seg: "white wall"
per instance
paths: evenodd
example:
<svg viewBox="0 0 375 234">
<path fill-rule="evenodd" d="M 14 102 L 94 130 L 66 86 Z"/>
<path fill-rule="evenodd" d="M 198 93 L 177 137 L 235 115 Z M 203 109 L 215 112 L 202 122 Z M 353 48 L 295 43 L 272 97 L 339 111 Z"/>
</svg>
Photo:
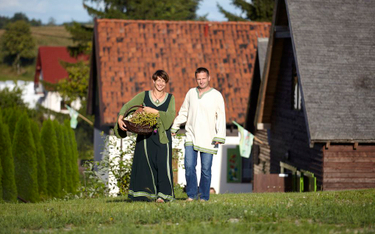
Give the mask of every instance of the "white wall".
<svg viewBox="0 0 375 234">
<path fill-rule="evenodd" d="M 226 150 L 222 150 L 231 147 L 235 148 L 239 144 L 240 138 L 239 136 L 234 137 L 232 136 L 226 137 L 225 145 L 220 145 L 218 152 L 213 158 L 212 168 L 212 172 L 211 187 L 215 189 L 216 193 L 245 193 L 252 192 L 252 184 L 248 183 L 227 183 L 227 159 Z M 178 184 L 186 185 L 185 172 L 184 167 L 179 167 L 178 174 Z M 200 156 L 198 158 L 198 162 L 196 170 L 197 172 L 198 183 L 199 185 L 201 167 Z M 183 164 L 183 159 L 181 163 Z"/>
</svg>

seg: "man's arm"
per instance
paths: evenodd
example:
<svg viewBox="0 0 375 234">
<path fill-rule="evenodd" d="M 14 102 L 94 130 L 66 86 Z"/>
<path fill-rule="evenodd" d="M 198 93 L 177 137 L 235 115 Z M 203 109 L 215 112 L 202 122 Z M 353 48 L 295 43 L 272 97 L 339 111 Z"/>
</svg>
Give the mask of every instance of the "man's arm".
<svg viewBox="0 0 375 234">
<path fill-rule="evenodd" d="M 186 123 L 187 120 L 190 103 L 189 98 L 189 92 L 188 92 L 185 97 L 184 101 L 179 111 L 178 115 L 175 119 L 171 128 L 171 131 L 173 135 L 180 129 L 180 125 L 184 123 Z"/>
<path fill-rule="evenodd" d="M 218 106 L 216 112 L 216 122 L 215 124 L 216 134 L 212 141 L 216 143 L 214 144 L 221 144 L 225 143 L 226 133 L 226 124 L 225 107 L 224 100 L 221 94 L 220 93 L 220 98 L 218 98 Z"/>
</svg>

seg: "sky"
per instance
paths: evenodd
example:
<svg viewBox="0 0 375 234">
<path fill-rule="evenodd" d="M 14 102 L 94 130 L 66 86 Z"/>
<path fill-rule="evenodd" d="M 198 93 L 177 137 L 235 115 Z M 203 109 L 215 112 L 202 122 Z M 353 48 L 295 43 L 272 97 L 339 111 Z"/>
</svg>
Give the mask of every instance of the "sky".
<svg viewBox="0 0 375 234">
<path fill-rule="evenodd" d="M 54 19 L 56 24 L 60 24 L 73 21 L 84 22 L 90 21 L 92 18 L 87 13 L 82 4 L 82 0 L 0 0 L 0 16 L 12 17 L 15 13 L 20 12 L 25 13 L 30 20 L 33 19 L 41 20 L 45 25 L 52 17 Z M 211 21 L 226 21 L 226 19 L 218 10 L 216 6 L 217 2 L 226 10 L 233 13 L 240 14 L 240 11 L 230 4 L 231 0 L 203 0 L 200 4 L 197 14 L 201 16 L 208 13 L 207 19 Z"/>
</svg>

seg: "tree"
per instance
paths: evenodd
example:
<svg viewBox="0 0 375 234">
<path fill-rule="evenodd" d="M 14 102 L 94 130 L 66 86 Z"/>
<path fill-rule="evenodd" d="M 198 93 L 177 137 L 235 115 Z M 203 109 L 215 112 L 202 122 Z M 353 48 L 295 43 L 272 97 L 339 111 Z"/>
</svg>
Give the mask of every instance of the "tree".
<svg viewBox="0 0 375 234">
<path fill-rule="evenodd" d="M 72 171 L 71 176 L 73 190 L 74 192 L 77 188 L 79 183 L 79 179 L 78 160 L 78 156 L 77 143 L 75 138 L 75 134 L 73 130 L 69 128 L 69 132 L 71 141 L 70 140 L 71 145 L 70 145 L 72 150 L 71 161 L 70 161 L 72 166 L 71 167 Z"/>
<path fill-rule="evenodd" d="M 40 130 L 39 126 L 37 122 L 31 119 L 30 123 L 31 125 L 31 129 L 36 149 L 37 167 L 37 171 L 38 171 L 37 175 L 38 179 L 38 191 L 39 193 L 42 197 L 47 195 L 47 181 L 46 166 L 46 162 L 44 153 L 43 148 L 41 142 Z"/>
<path fill-rule="evenodd" d="M 48 195 L 55 197 L 59 197 L 61 189 L 61 170 L 59 158 L 56 134 L 52 121 L 49 119 L 45 121 L 44 120 L 41 132 L 41 140 L 46 159 L 47 184 L 47 191 Z"/>
<path fill-rule="evenodd" d="M 35 52 L 34 50 L 35 46 L 35 42 L 31 34 L 30 27 L 28 23 L 24 21 L 17 21 L 13 23 L 9 23 L 6 27 L 6 30 L 3 35 L 1 40 L 2 46 L 2 51 L 12 62 L 18 73 L 20 73 L 21 59 L 30 59 L 35 57 Z"/>
<path fill-rule="evenodd" d="M 95 17 L 102 18 L 124 19 L 161 20 L 196 20 L 198 17 L 196 13 L 200 0 L 83 0 L 84 6 L 90 15 Z M 93 5 L 103 5 L 105 9 L 96 9 L 87 5 L 88 2 L 97 3 Z"/>
<path fill-rule="evenodd" d="M 22 112 L 19 108 L 15 107 L 13 107 L 10 112 L 7 119 L 7 124 L 9 128 L 9 134 L 11 142 L 13 142 L 15 129 L 16 129 L 16 125 L 20 116 Z"/>
<path fill-rule="evenodd" d="M 55 26 L 56 24 L 56 20 L 52 17 L 50 17 L 47 24 L 49 26 Z"/>
<path fill-rule="evenodd" d="M 72 165 L 71 161 L 73 160 L 73 150 L 71 146 L 70 128 L 69 121 L 65 121 L 65 122 L 62 128 L 63 130 L 64 135 L 64 139 L 66 146 L 66 167 L 65 165 L 66 172 L 67 178 L 66 176 L 67 192 L 71 193 L 74 192 L 72 176 L 71 176 L 73 172 Z M 68 122 L 68 126 L 67 124 Z"/>
<path fill-rule="evenodd" d="M 92 45 L 93 31 L 93 27 L 78 23 L 73 21 L 72 23 L 65 23 L 64 25 L 66 30 L 71 34 L 73 42 L 76 46 L 68 46 L 68 49 L 70 53 L 70 55 L 76 57 L 81 54 L 90 54 Z"/>
<path fill-rule="evenodd" d="M 87 97 L 88 84 L 90 69 L 87 62 L 80 61 L 76 63 L 70 63 L 62 62 L 63 68 L 64 66 L 68 73 L 68 77 L 66 79 L 62 79 L 58 82 L 57 86 L 57 90 L 59 93 L 67 103 L 73 102 L 77 99 L 83 100 Z"/>
<path fill-rule="evenodd" d="M 23 199 L 30 202 L 37 202 L 39 199 L 38 187 L 37 178 L 37 167 L 36 150 L 30 126 L 29 119 L 26 113 L 23 113 L 20 117 L 16 125 L 12 147 L 13 157 L 14 157 L 15 175 L 15 179 L 17 187 L 18 196 Z"/>
<path fill-rule="evenodd" d="M 232 0 L 232 4 L 237 8 L 240 8 L 242 11 L 242 13 L 245 13 L 245 17 L 238 16 L 225 10 L 225 9 L 218 4 L 217 3 L 217 8 L 218 6 L 220 12 L 229 20 L 227 21 L 249 21 L 247 20 L 256 21 L 272 22 L 273 10 L 275 2 L 274 0 L 253 0 L 249 2 L 245 0 Z"/>
<path fill-rule="evenodd" d="M 14 163 L 9 133 L 8 126 L 1 121 L 0 122 L 0 154 L 1 164 L 3 169 L 2 184 L 2 196 L 5 201 L 12 202 L 16 202 L 17 198 L 17 189 L 15 181 L 14 167 Z"/>
<path fill-rule="evenodd" d="M 27 16 L 25 16 L 27 15 L 21 12 L 16 12 L 18 13 L 15 13 L 11 19 L 10 18 L 11 22 L 22 21 L 29 22 L 29 20 Z"/>
<path fill-rule="evenodd" d="M 60 163 L 61 177 L 61 190 L 66 192 L 67 190 L 67 183 L 66 164 L 67 152 L 66 148 L 67 146 L 65 140 L 63 129 L 59 122 L 56 120 L 53 121 L 53 122 L 56 134 L 57 142 L 58 142 L 57 147 L 58 145 L 58 151 Z"/>
<path fill-rule="evenodd" d="M 10 21 L 9 17 L 4 16 L 0 16 L 0 29 L 6 28 L 5 27 Z"/>
<path fill-rule="evenodd" d="M 0 91 L 0 108 L 3 109 L 14 107 L 18 107 L 25 108 L 26 106 L 22 99 L 22 90 L 17 86 L 15 86 L 12 90 L 7 87 L 1 90 Z"/>
</svg>

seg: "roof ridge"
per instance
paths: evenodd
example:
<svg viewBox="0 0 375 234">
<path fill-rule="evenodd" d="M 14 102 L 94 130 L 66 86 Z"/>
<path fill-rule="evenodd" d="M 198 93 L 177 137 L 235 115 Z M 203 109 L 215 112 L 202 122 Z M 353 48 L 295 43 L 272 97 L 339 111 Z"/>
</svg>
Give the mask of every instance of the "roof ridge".
<svg viewBox="0 0 375 234">
<path fill-rule="evenodd" d="M 95 19 L 96 22 L 118 22 L 118 21 L 122 22 L 141 23 L 162 23 L 179 24 L 183 23 L 184 24 L 230 24 L 244 24 L 248 25 L 251 24 L 255 25 L 262 24 L 272 24 L 269 22 L 264 22 L 244 21 L 194 21 L 190 20 L 184 21 L 161 20 L 137 20 L 117 19 Z"/>
</svg>

